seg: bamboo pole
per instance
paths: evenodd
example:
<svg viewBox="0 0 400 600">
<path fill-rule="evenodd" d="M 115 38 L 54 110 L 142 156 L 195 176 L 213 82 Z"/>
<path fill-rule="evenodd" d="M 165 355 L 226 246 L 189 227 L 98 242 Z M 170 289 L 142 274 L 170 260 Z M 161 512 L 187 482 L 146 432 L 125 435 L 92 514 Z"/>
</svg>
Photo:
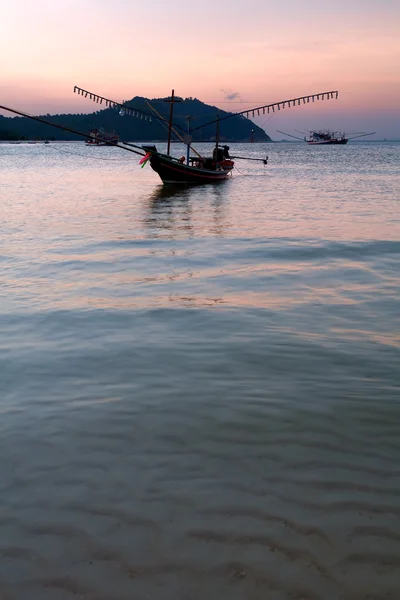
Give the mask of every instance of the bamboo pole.
<svg viewBox="0 0 400 600">
<path fill-rule="evenodd" d="M 60 129 L 83 137 L 88 138 L 88 134 L 80 131 L 57 124 L 52 123 L 43 119 L 39 117 L 33 116 L 23 112 L 6 106 L 0 105 L 0 109 L 4 110 L 29 119 L 37 121 L 46 125 Z M 144 150 L 139 146 L 130 144 L 134 147 L 142 150 L 142 152 L 138 152 L 129 148 L 122 146 L 117 143 L 111 142 L 104 140 L 107 145 L 114 146 L 127 151 L 132 152 L 141 156 L 145 156 Z"/>
</svg>

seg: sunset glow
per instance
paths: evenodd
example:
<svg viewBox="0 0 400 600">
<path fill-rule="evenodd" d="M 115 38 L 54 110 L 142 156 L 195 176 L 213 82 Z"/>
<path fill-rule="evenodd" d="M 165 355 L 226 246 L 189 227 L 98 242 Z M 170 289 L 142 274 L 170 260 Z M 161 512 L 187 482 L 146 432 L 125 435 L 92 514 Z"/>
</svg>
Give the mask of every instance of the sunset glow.
<svg viewBox="0 0 400 600">
<path fill-rule="evenodd" d="M 197 3 L 157 0 L 149 4 L 133 0 L 36 0 L 16 0 L 12 3 L 0 0 L 0 103 L 33 113 L 93 112 L 93 104 L 72 93 L 75 84 L 117 100 L 129 99 L 136 95 L 151 97 L 167 96 L 173 87 L 181 97 L 193 96 L 227 110 L 236 111 L 262 103 L 333 89 L 339 89 L 339 100 L 301 107 L 278 115 L 269 121 L 256 119 L 275 140 L 279 136 L 275 129 L 314 127 L 376 131 L 376 138 L 400 138 L 400 78 L 399 3 L 391 0 L 339 0 L 323 4 L 314 0 L 277 2 L 254 0 L 238 0 L 230 5 L 207 0 Z"/>
</svg>

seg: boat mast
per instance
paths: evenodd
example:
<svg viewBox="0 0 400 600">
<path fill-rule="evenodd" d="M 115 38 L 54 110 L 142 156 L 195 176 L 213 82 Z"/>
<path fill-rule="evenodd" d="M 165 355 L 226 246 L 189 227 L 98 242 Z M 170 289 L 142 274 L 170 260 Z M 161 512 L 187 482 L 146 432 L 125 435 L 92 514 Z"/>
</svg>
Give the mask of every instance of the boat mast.
<svg viewBox="0 0 400 600">
<path fill-rule="evenodd" d="M 219 138 L 220 136 L 220 112 L 218 111 L 217 121 L 216 128 L 216 141 L 215 152 L 216 160 L 218 157 Z"/>
<path fill-rule="evenodd" d="M 190 134 L 190 116 L 191 115 L 187 116 L 187 133 L 184 137 L 184 143 L 186 143 L 187 147 L 187 154 L 186 159 L 187 165 L 189 165 L 190 151 L 191 144 L 192 138 Z"/>
<path fill-rule="evenodd" d="M 167 150 L 167 154 L 170 155 L 170 151 L 171 135 L 172 127 L 173 107 L 174 103 L 177 103 L 183 101 L 180 99 L 175 99 L 174 94 L 174 88 L 171 95 L 171 99 L 165 99 L 164 102 L 170 103 L 170 111 L 169 120 L 168 137 Z"/>
</svg>

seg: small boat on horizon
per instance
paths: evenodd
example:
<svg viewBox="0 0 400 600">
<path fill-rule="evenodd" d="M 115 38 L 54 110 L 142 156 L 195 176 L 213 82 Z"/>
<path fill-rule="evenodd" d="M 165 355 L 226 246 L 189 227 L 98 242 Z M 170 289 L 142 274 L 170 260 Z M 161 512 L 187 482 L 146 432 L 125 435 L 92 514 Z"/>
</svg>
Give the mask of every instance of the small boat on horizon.
<svg viewBox="0 0 400 600">
<path fill-rule="evenodd" d="M 119 140 L 119 136 L 115 132 L 111 133 L 107 133 L 101 128 L 96 128 L 89 131 L 89 137 L 86 141 L 85 144 L 89 146 L 109 146 L 113 144 L 118 144 Z"/>
<path fill-rule="evenodd" d="M 334 131 L 327 129 L 321 130 L 307 130 L 303 132 L 302 131 L 294 130 L 296 131 L 304 136 L 303 138 L 278 130 L 276 131 L 278 132 L 298 140 L 300 141 L 304 141 L 309 145 L 346 145 L 350 139 L 354 139 L 366 136 L 372 135 L 376 132 L 366 133 L 348 134 L 353 137 L 346 136 L 345 132 Z"/>
<path fill-rule="evenodd" d="M 346 138 L 344 133 L 329 131 L 331 130 L 321 130 L 317 131 L 311 131 L 310 134 L 309 139 L 306 140 L 309 145 L 324 145 L 328 144 L 339 145 L 343 145 L 348 143 L 349 138 Z"/>
</svg>

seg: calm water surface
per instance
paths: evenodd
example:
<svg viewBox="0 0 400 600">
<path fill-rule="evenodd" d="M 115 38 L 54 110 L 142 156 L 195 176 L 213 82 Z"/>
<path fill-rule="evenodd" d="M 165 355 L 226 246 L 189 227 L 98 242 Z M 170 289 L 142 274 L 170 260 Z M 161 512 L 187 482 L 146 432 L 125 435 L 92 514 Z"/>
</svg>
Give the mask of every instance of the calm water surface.
<svg viewBox="0 0 400 600">
<path fill-rule="evenodd" d="M 354 143 L 344 147 L 310 147 L 300 144 L 230 146 L 232 154 L 270 155 L 269 165 L 239 161 L 233 180 L 214 186 L 168 190 L 162 187 L 149 166 L 140 170 L 137 157 L 113 148 L 87 148 L 81 143 L 0 146 L 1 281 L 0 300 L 0 600 L 131 600 L 137 598 L 192 600 L 333 600 L 398 599 L 400 595 L 400 216 L 400 144 Z"/>
</svg>

